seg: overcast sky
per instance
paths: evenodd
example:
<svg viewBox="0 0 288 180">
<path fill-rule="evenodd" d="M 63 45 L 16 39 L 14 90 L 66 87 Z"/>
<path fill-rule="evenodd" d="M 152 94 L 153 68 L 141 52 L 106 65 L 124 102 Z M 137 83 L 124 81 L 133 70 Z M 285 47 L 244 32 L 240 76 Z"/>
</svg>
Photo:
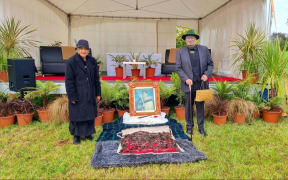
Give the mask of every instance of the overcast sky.
<svg viewBox="0 0 288 180">
<path fill-rule="evenodd" d="M 272 32 L 276 32 L 277 31 L 283 33 L 287 33 L 288 35 L 288 4 L 288 0 L 274 0 L 274 4 L 276 13 L 276 24 L 277 30 L 276 30 L 274 22 L 274 18 L 273 21 L 272 28 Z"/>
</svg>

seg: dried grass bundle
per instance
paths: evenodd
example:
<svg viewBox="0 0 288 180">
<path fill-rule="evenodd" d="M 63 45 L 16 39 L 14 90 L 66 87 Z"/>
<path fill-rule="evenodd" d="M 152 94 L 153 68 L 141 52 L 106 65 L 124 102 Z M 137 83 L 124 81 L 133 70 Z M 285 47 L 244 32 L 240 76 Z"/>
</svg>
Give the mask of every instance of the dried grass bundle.
<svg viewBox="0 0 288 180">
<path fill-rule="evenodd" d="M 53 122 L 57 122 L 64 123 L 69 121 L 68 104 L 68 99 L 66 95 L 63 95 L 61 96 L 55 100 L 50 104 L 48 106 L 48 113 L 50 117 L 52 123 Z"/>
<path fill-rule="evenodd" d="M 250 101 L 248 101 L 241 99 L 234 99 L 230 101 L 229 100 L 228 107 L 228 114 L 229 118 L 233 119 L 235 114 L 240 113 L 240 114 L 244 114 L 246 118 L 251 119 L 251 118 L 253 115 L 254 111 L 258 110 L 257 109 L 254 103 Z"/>
</svg>

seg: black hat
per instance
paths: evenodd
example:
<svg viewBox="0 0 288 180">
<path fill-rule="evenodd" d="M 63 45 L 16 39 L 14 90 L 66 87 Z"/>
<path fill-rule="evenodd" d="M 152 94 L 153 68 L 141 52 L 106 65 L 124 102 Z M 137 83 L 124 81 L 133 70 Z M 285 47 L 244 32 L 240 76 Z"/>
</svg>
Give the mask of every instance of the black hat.
<svg viewBox="0 0 288 180">
<path fill-rule="evenodd" d="M 79 40 L 76 46 L 78 48 L 84 48 L 89 49 L 89 44 L 87 40 L 82 39 L 80 40 Z"/>
<path fill-rule="evenodd" d="M 197 35 L 193 29 L 192 29 L 188 30 L 188 32 L 186 34 L 182 35 L 182 39 L 185 40 L 186 36 L 192 36 L 196 37 L 197 41 L 199 39 L 199 35 Z"/>
</svg>

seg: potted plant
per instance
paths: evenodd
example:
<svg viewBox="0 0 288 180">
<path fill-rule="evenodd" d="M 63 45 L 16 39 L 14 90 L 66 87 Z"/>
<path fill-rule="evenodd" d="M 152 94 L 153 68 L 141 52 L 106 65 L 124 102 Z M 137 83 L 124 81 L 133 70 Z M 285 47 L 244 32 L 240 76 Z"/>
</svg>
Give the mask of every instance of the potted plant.
<svg viewBox="0 0 288 180">
<path fill-rule="evenodd" d="M 158 59 L 154 59 L 154 60 L 152 59 L 153 53 L 151 54 L 146 55 L 148 56 L 144 56 L 144 60 L 143 60 L 146 64 L 146 77 L 153 77 L 155 73 L 155 68 L 151 67 L 154 65 L 155 67 L 158 63 L 159 65 Z"/>
<path fill-rule="evenodd" d="M 282 107 L 284 110 L 284 106 L 283 105 L 285 101 L 285 98 L 278 96 L 276 96 L 272 98 L 271 97 L 268 101 L 264 101 L 265 105 L 263 111 L 262 109 L 263 117 L 264 122 L 271 123 L 277 123 L 278 121 L 281 116 L 282 112 Z"/>
<path fill-rule="evenodd" d="M 131 70 L 133 79 L 134 78 L 138 78 L 140 74 L 140 69 L 138 69 L 138 64 L 132 64 L 132 68 Z M 131 52 L 129 57 L 129 61 L 132 62 L 140 62 L 141 53 L 137 53 L 139 54 L 137 56 L 136 54 Z"/>
<path fill-rule="evenodd" d="M 234 120 L 234 122 L 240 124 L 244 123 L 246 118 L 249 120 L 251 120 L 252 115 L 253 117 L 254 112 L 256 109 L 256 107 L 253 102 L 249 100 L 250 94 L 249 96 L 249 92 L 252 86 L 250 83 L 250 78 L 248 78 L 244 80 L 239 82 L 235 85 L 232 85 L 232 92 L 233 96 L 231 101 L 229 101 L 228 106 L 228 114 L 230 118 Z"/>
<path fill-rule="evenodd" d="M 116 107 L 118 114 L 118 118 L 122 117 L 124 113 L 129 111 L 129 93 L 128 89 L 125 85 L 125 84 L 118 81 L 117 80 L 114 86 L 113 85 L 112 94 L 112 101 L 114 102 L 114 106 Z"/>
<path fill-rule="evenodd" d="M 184 93 L 181 89 L 181 81 L 179 75 L 175 73 L 172 73 L 171 76 L 171 80 L 173 87 L 175 91 L 174 90 L 174 95 L 176 95 L 176 99 L 178 102 L 178 106 L 175 106 L 176 115 L 179 120 L 185 120 L 185 114 L 184 97 Z"/>
<path fill-rule="evenodd" d="M 260 118 L 260 110 L 261 112 L 264 107 L 265 106 L 263 101 L 259 93 L 258 95 L 258 92 L 256 92 L 252 94 L 249 98 L 249 100 L 253 102 L 255 106 L 255 110 L 253 114 L 253 117 L 256 118 Z"/>
<path fill-rule="evenodd" d="M 160 90 L 160 99 L 161 107 L 161 111 L 166 113 L 167 116 L 169 116 L 170 107 L 168 106 L 167 102 L 169 98 L 175 91 L 175 87 L 173 85 L 169 87 L 163 82 L 161 80 L 159 84 Z"/>
<path fill-rule="evenodd" d="M 113 106 L 113 100 L 112 87 L 108 82 L 101 80 L 101 95 L 102 99 L 101 100 L 100 105 L 103 109 L 103 119 L 102 119 L 104 123 L 109 123 L 113 121 L 114 120 L 114 116 L 115 110 Z"/>
<path fill-rule="evenodd" d="M 60 95 L 62 96 L 58 97 L 52 102 L 48 105 L 48 110 L 47 108 L 48 114 L 48 116 L 52 122 L 57 122 L 62 123 L 69 122 L 69 114 L 68 103 L 68 99 L 67 95 Z"/>
<path fill-rule="evenodd" d="M 11 105 L 9 101 L 8 103 L 8 99 L 9 95 L 8 94 L 1 91 L 0 92 L 0 127 L 3 128 L 8 126 L 14 124 L 14 113 L 11 107 Z"/>
<path fill-rule="evenodd" d="M 47 112 L 48 106 L 48 100 L 51 93 L 57 91 L 60 87 L 60 85 L 55 85 L 52 81 L 48 81 L 44 82 L 37 80 L 36 83 L 37 87 L 34 89 L 33 87 L 33 91 L 30 92 L 24 97 L 28 99 L 29 98 L 37 97 L 37 96 L 42 99 L 43 99 L 43 103 L 41 107 L 38 109 L 37 110 L 38 115 L 41 122 L 48 122 L 50 119 L 48 115 L 48 110 Z"/>
<path fill-rule="evenodd" d="M 31 29 L 30 25 L 22 25 L 22 22 L 12 17 L 13 18 L 6 18 L 1 22 L 0 29 L 0 81 L 4 81 L 7 82 L 8 80 L 8 74 L 7 70 L 8 68 L 7 63 L 7 59 L 16 58 L 27 56 L 31 56 L 28 52 L 28 48 L 31 47 L 36 47 L 38 41 L 32 40 L 29 36 L 35 31 L 37 31 L 35 29 Z"/>
<path fill-rule="evenodd" d="M 236 48 L 237 52 L 234 55 L 235 59 L 233 65 L 235 66 L 239 66 L 240 64 L 240 70 L 242 70 L 242 75 L 244 80 L 247 76 L 253 76 L 253 78 L 251 78 L 251 82 L 254 83 L 258 80 L 259 64 L 259 63 L 255 57 L 257 53 L 261 52 L 262 45 L 265 43 L 265 33 L 256 28 L 255 24 L 251 24 L 248 28 L 245 33 L 245 35 L 240 35 L 239 33 L 239 39 L 232 41 L 232 47 Z"/>
<path fill-rule="evenodd" d="M 207 107 L 212 114 L 214 123 L 220 125 L 220 124 L 224 124 L 226 123 L 228 114 L 227 113 L 227 105 L 228 101 L 231 97 L 232 88 L 227 81 L 218 81 L 220 82 L 214 81 L 216 86 L 213 89 L 215 93 L 214 92 L 214 97 L 207 105 Z"/>
<path fill-rule="evenodd" d="M 34 113 L 35 105 L 30 101 L 26 99 L 20 99 L 18 98 L 13 100 L 9 103 L 11 103 L 11 107 L 14 113 L 16 113 L 17 121 L 19 126 L 25 126 L 30 123 L 32 122 L 32 120 Z"/>
<path fill-rule="evenodd" d="M 112 61 L 116 63 L 118 65 L 115 67 L 116 77 L 124 78 L 123 77 L 123 67 L 121 66 L 123 62 L 125 62 L 127 60 L 125 56 L 123 55 L 115 55 L 117 56 L 109 55 L 112 57 Z"/>
</svg>

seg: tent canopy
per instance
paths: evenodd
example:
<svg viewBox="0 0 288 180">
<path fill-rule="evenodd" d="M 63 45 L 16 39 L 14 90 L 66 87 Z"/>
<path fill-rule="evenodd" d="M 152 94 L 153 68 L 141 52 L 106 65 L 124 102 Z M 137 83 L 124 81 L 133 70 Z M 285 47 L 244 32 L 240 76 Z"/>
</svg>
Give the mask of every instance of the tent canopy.
<svg viewBox="0 0 288 180">
<path fill-rule="evenodd" d="M 226 4 L 231 0 L 169 0 L 104 0 L 106 1 L 100 0 L 45 0 L 52 4 L 59 9 L 67 14 L 74 15 L 86 16 L 103 17 L 113 17 L 146 18 L 153 19 L 158 18 L 187 19 L 200 19 L 208 15 Z"/>
</svg>

